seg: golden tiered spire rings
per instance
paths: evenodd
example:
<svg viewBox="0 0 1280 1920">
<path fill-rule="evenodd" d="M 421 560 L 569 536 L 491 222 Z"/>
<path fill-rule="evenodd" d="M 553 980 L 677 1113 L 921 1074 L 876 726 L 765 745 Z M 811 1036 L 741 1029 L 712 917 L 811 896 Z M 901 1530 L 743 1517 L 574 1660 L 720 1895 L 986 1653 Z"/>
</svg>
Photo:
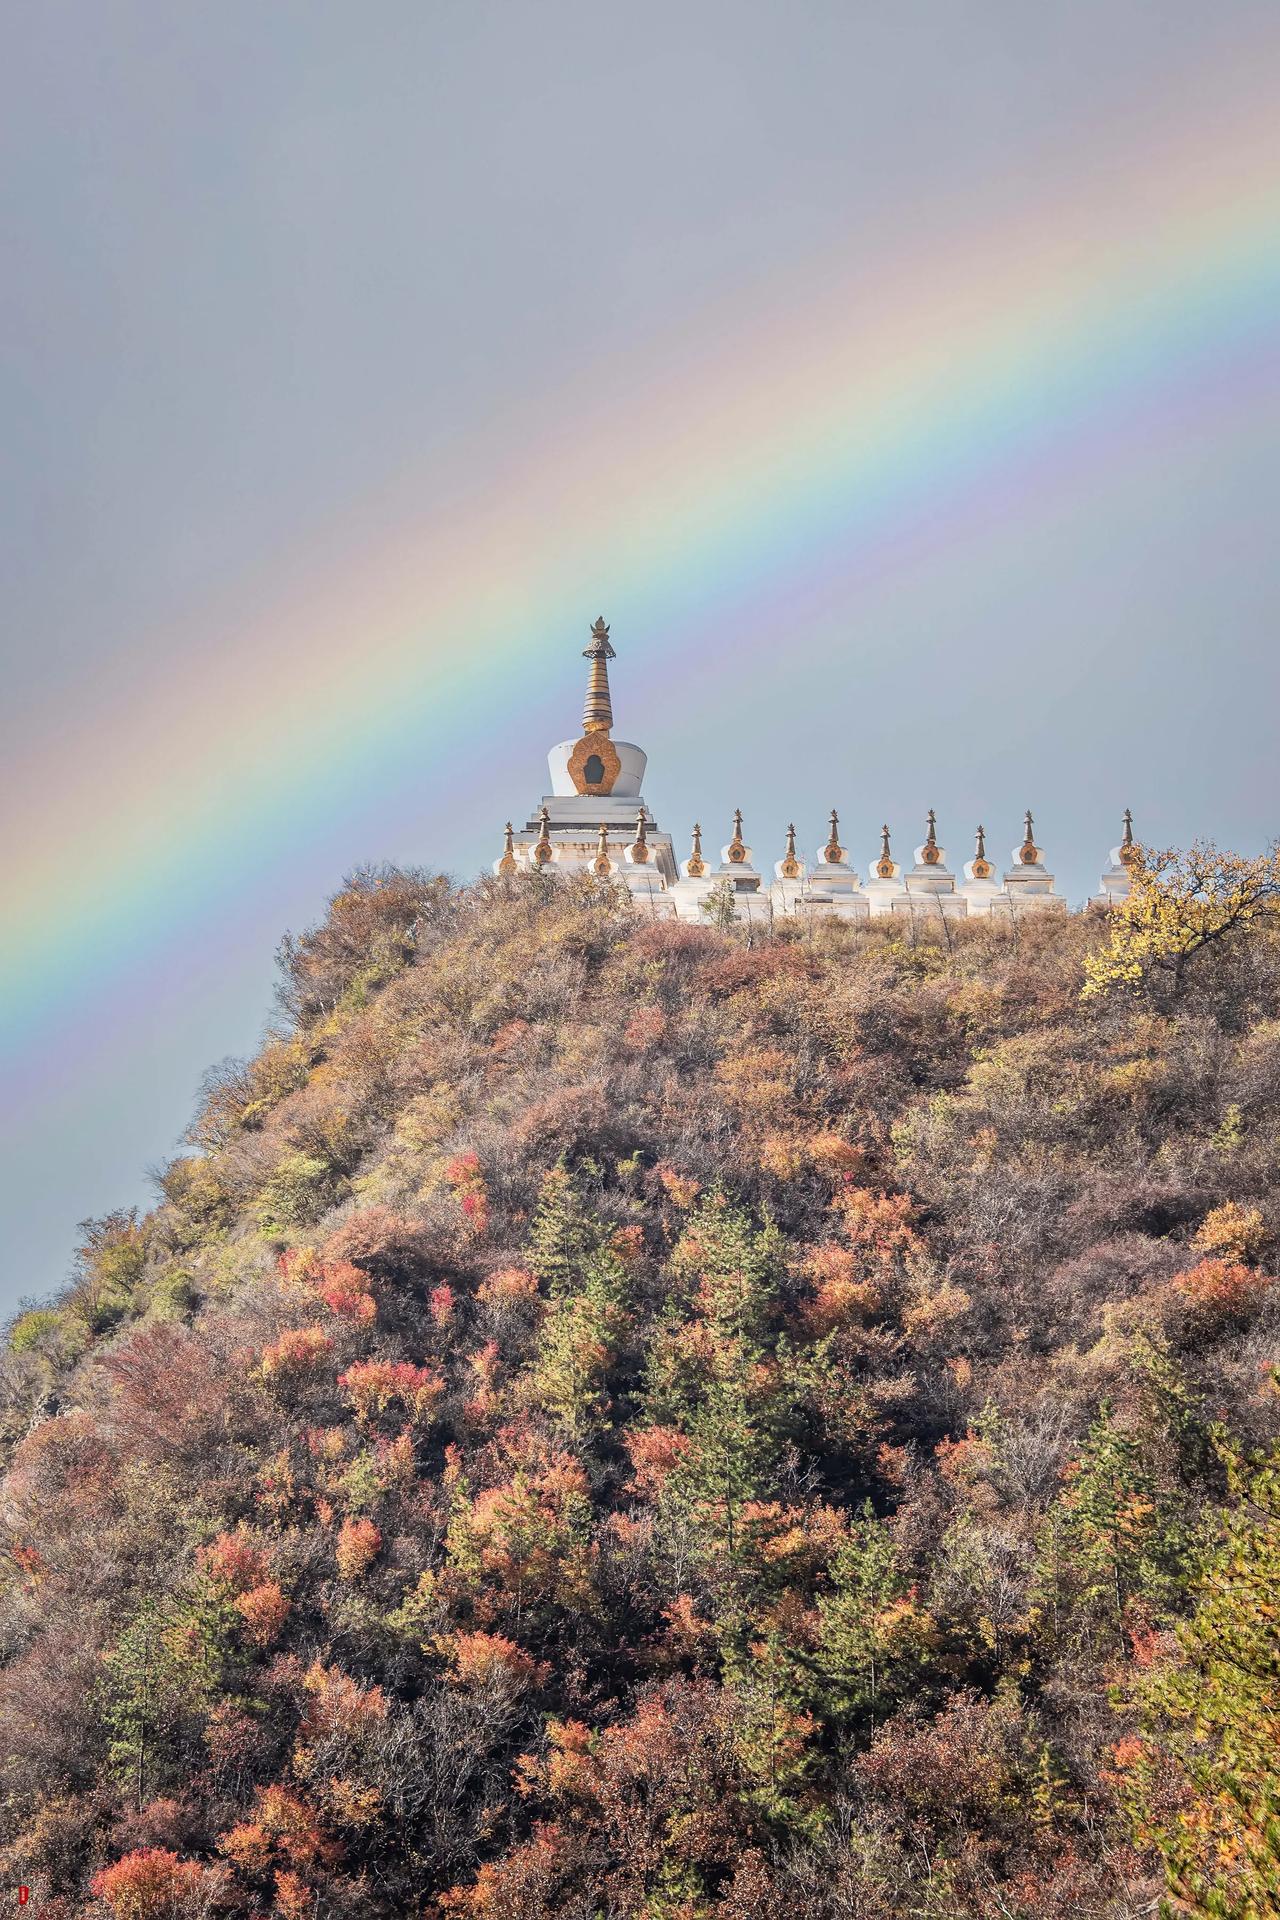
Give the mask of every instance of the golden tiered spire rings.
<svg viewBox="0 0 1280 1920">
<path fill-rule="evenodd" d="M 829 864 L 837 864 L 843 862 L 846 852 L 839 842 L 838 833 L 839 819 L 837 811 L 833 809 L 830 815 L 830 837 L 823 850 L 823 860 Z"/>
<path fill-rule="evenodd" d="M 927 834 L 921 857 L 925 864 L 939 864 L 941 860 L 941 852 L 937 845 L 936 832 L 936 816 L 932 807 L 927 813 Z"/>
<path fill-rule="evenodd" d="M 783 878 L 792 879 L 799 878 L 801 873 L 801 865 L 796 853 L 796 829 L 793 823 L 788 826 L 784 858 L 781 864 L 780 871 Z"/>
<path fill-rule="evenodd" d="M 706 864 L 702 857 L 701 830 L 700 823 L 695 823 L 692 834 L 692 845 L 690 857 L 686 864 L 686 872 L 689 878 L 700 878 L 705 876 Z"/>
<path fill-rule="evenodd" d="M 602 822 L 599 829 L 597 852 L 593 865 L 593 872 L 599 877 L 607 877 L 614 869 L 608 853 L 608 825 Z"/>
<path fill-rule="evenodd" d="M 553 849 L 550 837 L 550 820 L 549 811 L 545 804 L 540 810 L 539 819 L 540 830 L 539 837 L 532 850 L 532 859 L 540 869 L 553 859 Z"/>
<path fill-rule="evenodd" d="M 589 679 L 583 714 L 584 733 L 609 733 L 613 724 L 607 662 L 616 655 L 609 638 L 609 629 L 601 615 L 591 628 L 591 642 L 582 654 L 590 663 Z"/>
</svg>

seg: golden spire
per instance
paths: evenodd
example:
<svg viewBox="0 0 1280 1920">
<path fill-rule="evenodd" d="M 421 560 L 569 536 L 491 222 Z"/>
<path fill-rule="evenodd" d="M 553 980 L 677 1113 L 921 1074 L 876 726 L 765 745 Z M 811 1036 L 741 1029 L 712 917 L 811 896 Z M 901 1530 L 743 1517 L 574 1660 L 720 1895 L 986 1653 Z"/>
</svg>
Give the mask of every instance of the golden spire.
<svg viewBox="0 0 1280 1920">
<path fill-rule="evenodd" d="M 1024 818 L 1025 826 L 1025 839 L 1019 850 L 1019 859 L 1022 864 L 1034 864 L 1040 859 L 1040 851 L 1033 838 L 1033 816 L 1030 810 L 1026 810 Z"/>
<path fill-rule="evenodd" d="M 936 818 L 934 810 L 930 808 L 927 815 L 927 836 L 920 856 L 925 864 L 939 864 L 941 860 L 941 852 L 937 845 L 936 832 Z"/>
<path fill-rule="evenodd" d="M 823 860 L 829 864 L 837 864 L 843 862 L 846 852 L 839 842 L 838 833 L 838 812 L 834 808 L 830 815 L 830 834 L 829 839 L 823 850 Z"/>
<path fill-rule="evenodd" d="M 514 830 L 512 822 L 508 821 L 505 828 L 505 838 L 504 851 L 497 870 L 500 875 L 512 875 L 518 872 L 518 863 L 514 850 Z"/>
<path fill-rule="evenodd" d="M 643 807 L 638 814 L 636 839 L 629 850 L 634 863 L 639 864 L 647 863 L 651 856 L 647 843 L 647 820 Z"/>
<path fill-rule="evenodd" d="M 700 823 L 695 823 L 693 830 L 691 855 L 686 864 L 686 872 L 689 878 L 700 878 L 706 874 L 706 865 L 702 855 Z"/>
<path fill-rule="evenodd" d="M 971 864 L 973 877 L 977 879 L 987 879 L 992 872 L 991 863 L 986 859 L 985 840 L 985 827 L 980 823 L 976 831 L 974 859 Z"/>
<path fill-rule="evenodd" d="M 539 837 L 532 850 L 531 856 L 535 864 L 541 869 L 553 859 L 553 851 L 549 829 L 550 819 L 548 807 L 544 804 L 540 811 L 539 818 L 540 830 Z"/>
<path fill-rule="evenodd" d="M 609 629 L 601 615 L 591 628 L 591 642 L 582 655 L 590 661 L 589 677 L 583 715 L 584 733 L 610 733 L 613 722 L 607 665 L 608 660 L 617 656 L 609 640 Z"/>
<path fill-rule="evenodd" d="M 790 879 L 799 878 L 801 873 L 801 866 L 797 856 L 795 843 L 796 831 L 794 824 L 788 824 L 785 853 L 780 869 L 781 877 Z"/>
<path fill-rule="evenodd" d="M 600 877 L 607 877 L 614 869 L 608 853 L 608 825 L 602 822 L 599 829 L 597 853 L 593 865 L 593 872 Z"/>
<path fill-rule="evenodd" d="M 882 826 L 882 844 L 881 853 L 876 865 L 876 871 L 879 877 L 886 878 L 893 878 L 895 864 L 892 858 L 890 847 L 890 831 L 887 823 Z"/>
<path fill-rule="evenodd" d="M 728 858 L 731 863 L 738 864 L 745 863 L 747 856 L 747 849 L 742 836 L 742 824 L 743 818 L 741 809 L 734 809 L 734 832 L 728 847 Z"/>
<path fill-rule="evenodd" d="M 1132 813 L 1130 809 L 1126 808 L 1123 815 L 1124 829 L 1119 855 L 1121 863 L 1127 865 L 1133 864 L 1136 859 L 1133 831 Z"/>
</svg>

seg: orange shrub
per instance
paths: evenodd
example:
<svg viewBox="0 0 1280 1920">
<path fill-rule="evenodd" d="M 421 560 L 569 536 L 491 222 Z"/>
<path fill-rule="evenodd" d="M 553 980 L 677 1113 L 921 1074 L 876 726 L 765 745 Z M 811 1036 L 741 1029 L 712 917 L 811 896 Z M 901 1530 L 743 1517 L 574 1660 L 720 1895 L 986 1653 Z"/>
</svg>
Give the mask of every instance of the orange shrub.
<svg viewBox="0 0 1280 1920">
<path fill-rule="evenodd" d="M 1232 1262 L 1250 1262 L 1256 1260 L 1270 1239 L 1261 1211 L 1256 1207 L 1245 1209 L 1232 1200 L 1208 1212 L 1194 1237 L 1193 1244 L 1198 1251 Z"/>
<path fill-rule="evenodd" d="M 339 1378 L 338 1384 L 346 1390 L 358 1419 L 363 1422 L 374 1412 L 382 1412 L 394 1401 L 398 1401 L 418 1419 L 429 1419 L 444 1392 L 446 1383 L 443 1374 L 434 1367 L 422 1368 L 407 1362 L 372 1360 L 353 1364 Z"/>
<path fill-rule="evenodd" d="M 266 1564 L 263 1550 L 254 1543 L 246 1531 L 242 1528 L 233 1534 L 224 1532 L 201 1550 L 200 1559 L 204 1569 L 210 1578 L 238 1593 L 263 1581 L 266 1574 Z"/>
<path fill-rule="evenodd" d="M 262 1352 L 260 1370 L 265 1381 L 276 1383 L 295 1382 L 318 1370 L 333 1349 L 333 1341 L 320 1328 L 307 1327 L 288 1330 Z"/>
<path fill-rule="evenodd" d="M 539 1297 L 537 1281 L 531 1273 L 521 1268 L 503 1268 L 487 1275 L 477 1288 L 476 1300 L 486 1305 L 515 1305 L 537 1301 Z"/>
<path fill-rule="evenodd" d="M 344 1580 L 352 1582 L 360 1578 L 373 1562 L 382 1546 L 382 1533 L 371 1519 L 363 1518 L 348 1518 L 341 1527 L 336 1548 L 336 1560 L 339 1573 Z"/>
<path fill-rule="evenodd" d="M 452 1658 L 455 1676 L 460 1682 L 480 1688 L 498 1685 L 508 1692 L 522 1692 L 545 1681 L 551 1669 L 544 1663 L 540 1663 L 512 1640 L 502 1635 L 477 1630 L 457 1632 L 443 1637 L 439 1647 Z"/>
<path fill-rule="evenodd" d="M 284 1920 L 306 1920 L 316 1911 L 316 1896 L 304 1879 L 294 1869 L 282 1868 L 276 1872 L 274 1911 Z"/>
<path fill-rule="evenodd" d="M 850 1246 L 860 1255 L 864 1277 L 888 1276 L 907 1258 L 921 1250 L 922 1243 L 912 1224 L 914 1209 L 909 1196 L 875 1191 L 849 1184 L 836 1193 L 832 1205 L 840 1219 Z"/>
<path fill-rule="evenodd" d="M 856 1323 L 880 1305 L 880 1293 L 873 1283 L 859 1277 L 863 1267 L 851 1249 L 829 1244 L 816 1248 L 805 1262 L 803 1271 L 815 1284 L 814 1296 L 802 1309 L 806 1329 L 814 1338 L 820 1338 L 840 1327 Z"/>
<path fill-rule="evenodd" d="M 174 1852 L 158 1847 L 143 1847 L 123 1856 L 119 1861 L 95 1875 L 90 1887 L 93 1894 L 107 1903 L 117 1920 L 180 1920 L 180 1916 L 191 1912 L 206 1875 L 197 1862 L 180 1860 Z"/>
<path fill-rule="evenodd" d="M 323 1267 L 317 1291 L 320 1298 L 338 1316 L 368 1323 L 376 1317 L 376 1306 L 367 1275 L 359 1268 L 346 1260 L 327 1264 Z"/>
<path fill-rule="evenodd" d="M 1243 1264 L 1231 1264 L 1221 1259 L 1206 1259 L 1196 1267 L 1174 1277 L 1171 1287 L 1186 1300 L 1197 1318 L 1212 1325 L 1245 1322 L 1251 1318 L 1275 1282 L 1273 1278 Z"/>
<path fill-rule="evenodd" d="M 234 1602 L 245 1624 L 246 1637 L 257 1647 L 265 1649 L 274 1644 L 290 1611 L 290 1602 L 277 1582 L 268 1581 L 239 1594 Z"/>
<path fill-rule="evenodd" d="M 808 1158 L 820 1170 L 833 1176 L 856 1171 L 864 1162 L 865 1156 L 862 1150 L 838 1134 L 825 1130 L 811 1135 L 807 1143 Z"/>
<path fill-rule="evenodd" d="M 696 1179 L 681 1174 L 667 1162 L 659 1164 L 656 1170 L 665 1194 L 678 1209 L 685 1210 L 692 1208 L 701 1190 L 701 1185 Z"/>
<path fill-rule="evenodd" d="M 382 1686 L 364 1688 L 338 1666 L 326 1666 L 317 1659 L 306 1672 L 302 1683 L 312 1702 L 303 1729 L 307 1737 L 340 1735 L 358 1739 L 366 1736 L 387 1719 L 388 1705 Z"/>
<path fill-rule="evenodd" d="M 631 1459 L 633 1476 L 626 1489 L 646 1500 L 657 1501 L 672 1471 L 688 1453 L 691 1444 L 688 1437 L 674 1427 L 655 1425 L 649 1427 L 628 1429 L 624 1435 L 624 1442 Z"/>
</svg>

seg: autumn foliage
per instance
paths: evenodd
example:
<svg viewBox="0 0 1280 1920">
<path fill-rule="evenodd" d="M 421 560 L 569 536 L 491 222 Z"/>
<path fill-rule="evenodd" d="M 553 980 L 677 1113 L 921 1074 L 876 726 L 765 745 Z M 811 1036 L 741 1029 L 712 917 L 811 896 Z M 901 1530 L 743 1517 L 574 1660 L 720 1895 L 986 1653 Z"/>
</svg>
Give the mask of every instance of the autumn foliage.
<svg viewBox="0 0 1280 1920">
<path fill-rule="evenodd" d="M 1138 857 L 1132 907 L 919 940 L 911 927 L 695 928 L 652 920 L 606 883 L 486 881 L 470 889 L 395 871 L 356 875 L 319 926 L 283 945 L 279 1026 L 257 1060 L 217 1068 L 154 1211 L 89 1222 L 72 1286 L 16 1318 L 0 1369 L 0 1854 L 36 1912 L 111 1920 L 777 1920 L 1124 1920 L 1159 1911 L 1245 1920 L 1280 1911 L 1276 1776 L 1280 1291 L 1280 957 L 1270 867 L 1204 849 Z"/>
</svg>

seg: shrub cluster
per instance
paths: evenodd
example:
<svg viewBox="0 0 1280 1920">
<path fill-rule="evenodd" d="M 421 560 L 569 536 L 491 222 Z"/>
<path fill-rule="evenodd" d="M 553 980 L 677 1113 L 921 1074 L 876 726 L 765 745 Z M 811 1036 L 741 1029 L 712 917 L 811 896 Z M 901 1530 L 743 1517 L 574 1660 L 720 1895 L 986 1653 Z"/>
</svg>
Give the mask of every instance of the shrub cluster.
<svg viewBox="0 0 1280 1920">
<path fill-rule="evenodd" d="M 0 1858 L 43 1915 L 147 1920 L 412 1914 L 462 1920 L 887 1920 L 897 1915 L 1123 1920 L 1172 1895 L 1182 1911 L 1247 1917 L 1280 1910 L 1273 1724 L 1277 1708 L 1280 1422 L 1272 1374 L 1280 1328 L 1280 941 L 1263 916 L 1206 949 L 1172 996 L 1141 976 L 1097 986 L 1110 931 L 1098 915 L 957 930 L 946 947 L 832 923 L 762 937 L 648 920 L 611 886 L 532 879 L 455 889 L 435 877 L 382 871 L 347 884 L 323 925 L 282 948 L 281 1020 L 257 1060 L 218 1068 L 152 1212 L 89 1222 L 73 1285 L 15 1320 L 1 1365 Z"/>
</svg>

